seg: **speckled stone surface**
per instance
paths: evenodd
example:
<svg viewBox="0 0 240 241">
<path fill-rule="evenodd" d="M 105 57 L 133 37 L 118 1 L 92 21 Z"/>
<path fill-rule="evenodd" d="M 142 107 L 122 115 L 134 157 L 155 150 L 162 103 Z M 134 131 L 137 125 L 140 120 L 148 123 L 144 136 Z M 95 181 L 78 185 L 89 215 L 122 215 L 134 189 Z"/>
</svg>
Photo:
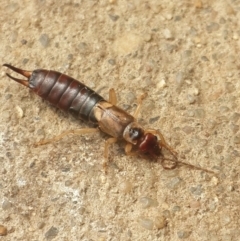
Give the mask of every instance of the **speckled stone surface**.
<svg viewBox="0 0 240 241">
<path fill-rule="evenodd" d="M 113 88 L 117 91 L 118 105 L 131 113 L 135 111 L 138 96 L 144 93 L 149 94 L 142 107 L 139 122 L 147 128 L 160 129 L 168 143 L 178 152 L 179 160 L 214 171 L 216 175 L 182 166 L 170 171 L 164 170 L 160 164 L 125 155 L 123 142 L 111 146 L 108 173 L 104 174 L 104 142 L 108 137 L 102 133 L 80 136 L 69 136 L 55 143 L 34 148 L 33 144 L 44 138 L 50 138 L 67 130 L 85 128 L 89 126 L 58 110 L 6 76 L 6 72 L 16 75 L 6 68 L 1 66 L 0 100 L 0 235 L 4 235 L 4 240 L 32 240 L 135 241 L 177 240 L 214 241 L 238 241 L 240 236 L 240 185 L 239 181 L 240 165 L 240 81 L 239 60 L 240 38 L 240 1 L 187 1 L 95 0 L 57 1 L 37 0 L 30 1 L 0 0 L 0 64 L 6 63 L 28 70 L 39 68 L 51 69 L 63 72 L 83 82 L 108 99 L 108 89 Z"/>
</svg>

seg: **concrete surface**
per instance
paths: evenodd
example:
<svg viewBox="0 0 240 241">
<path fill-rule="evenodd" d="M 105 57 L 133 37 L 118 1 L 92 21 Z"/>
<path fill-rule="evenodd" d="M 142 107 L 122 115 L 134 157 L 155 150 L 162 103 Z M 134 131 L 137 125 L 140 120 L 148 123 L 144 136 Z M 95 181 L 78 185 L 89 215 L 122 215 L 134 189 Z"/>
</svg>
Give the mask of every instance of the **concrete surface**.
<svg viewBox="0 0 240 241">
<path fill-rule="evenodd" d="M 27 70 L 43 68 L 61 71 L 80 80 L 108 99 L 108 89 L 114 87 L 117 92 L 119 106 L 132 113 L 136 106 L 136 97 L 143 93 L 149 94 L 142 107 L 139 122 L 147 127 L 161 130 L 167 140 L 179 154 L 180 160 L 215 171 L 218 175 L 183 167 L 170 171 L 164 170 L 160 164 L 147 161 L 140 158 L 125 156 L 122 142 L 111 148 L 111 162 L 106 175 L 102 169 L 105 134 L 71 136 L 53 144 L 34 148 L 33 144 L 44 138 L 50 138 L 66 130 L 87 127 L 87 125 L 52 107 L 25 88 L 6 77 L 6 72 L 16 75 L 6 68 L 1 66 L 0 99 L 0 204 L 0 233 L 4 234 L 6 228 L 8 233 L 0 240 L 61 240 L 105 241 L 125 240 L 153 241 L 158 240 L 239 241 L 240 229 L 239 161 L 240 157 L 240 103 L 239 57 L 240 41 L 240 1 L 216 1 L 196 0 L 188 1 L 92 0 L 59 1 L 35 0 L 0 0 L 0 54 L 1 64 L 8 63 Z"/>
</svg>

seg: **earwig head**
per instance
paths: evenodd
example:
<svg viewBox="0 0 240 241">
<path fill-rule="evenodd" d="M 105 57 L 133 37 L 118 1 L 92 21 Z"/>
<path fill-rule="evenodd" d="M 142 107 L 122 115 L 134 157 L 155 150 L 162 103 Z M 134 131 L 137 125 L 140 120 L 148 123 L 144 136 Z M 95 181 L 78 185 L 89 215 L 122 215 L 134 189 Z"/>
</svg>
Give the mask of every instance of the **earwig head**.
<svg viewBox="0 0 240 241">
<path fill-rule="evenodd" d="M 138 151 L 140 155 L 147 155 L 153 158 L 154 159 L 159 158 L 157 157 L 161 156 L 161 147 L 159 144 L 159 142 L 157 136 L 156 136 L 151 133 L 145 133 L 138 141 L 137 147 L 138 145 Z"/>
<path fill-rule="evenodd" d="M 133 144 L 135 148 L 137 153 L 139 153 L 139 155 L 144 155 L 144 156 L 148 155 L 155 159 L 161 155 L 161 146 L 159 145 L 159 141 L 157 137 L 154 134 L 146 132 L 144 130 L 138 123 L 134 122 L 128 125 L 125 130 L 123 134 L 124 139 L 129 142 Z"/>
</svg>

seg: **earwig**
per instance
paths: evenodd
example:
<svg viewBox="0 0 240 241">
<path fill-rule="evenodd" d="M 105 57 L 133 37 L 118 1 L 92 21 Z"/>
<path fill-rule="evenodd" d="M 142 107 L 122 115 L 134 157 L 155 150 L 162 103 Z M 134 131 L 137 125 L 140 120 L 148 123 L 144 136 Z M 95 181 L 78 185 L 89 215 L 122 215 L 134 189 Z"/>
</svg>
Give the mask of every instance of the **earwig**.
<svg viewBox="0 0 240 241">
<path fill-rule="evenodd" d="M 39 69 L 32 71 L 28 71 L 17 68 L 8 64 L 4 64 L 4 66 L 26 77 L 28 80 L 18 79 L 13 77 L 7 73 L 6 75 L 15 81 L 29 88 L 38 95 L 60 109 L 73 115 L 77 118 L 88 122 L 97 127 L 84 129 L 67 131 L 51 139 L 38 142 L 36 146 L 42 145 L 56 141 L 70 134 L 81 134 L 98 132 L 98 128 L 103 132 L 111 136 L 106 142 L 105 147 L 105 157 L 107 160 L 109 146 L 123 138 L 126 142 L 125 151 L 127 155 L 138 155 L 149 159 L 150 160 L 160 161 L 164 169 L 174 169 L 179 164 L 184 165 L 211 173 L 215 172 L 177 160 L 177 154 L 166 142 L 160 131 L 151 129 L 145 129 L 137 123 L 136 119 L 139 112 L 142 101 L 145 96 L 141 96 L 138 100 L 138 105 L 135 112 L 132 116 L 122 109 L 116 106 L 116 95 L 114 90 L 110 88 L 109 97 L 109 101 L 107 101 L 93 90 L 82 83 L 64 74 L 51 70 Z M 168 150 L 173 157 L 170 159 L 163 157 L 162 148 Z"/>
</svg>

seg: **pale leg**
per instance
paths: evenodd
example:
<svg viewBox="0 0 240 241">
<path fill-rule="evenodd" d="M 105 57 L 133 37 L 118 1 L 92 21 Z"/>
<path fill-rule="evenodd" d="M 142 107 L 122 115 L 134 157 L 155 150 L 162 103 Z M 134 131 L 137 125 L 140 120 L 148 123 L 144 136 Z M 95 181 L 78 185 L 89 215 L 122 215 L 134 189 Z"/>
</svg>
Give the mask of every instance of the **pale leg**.
<svg viewBox="0 0 240 241">
<path fill-rule="evenodd" d="M 113 137 L 112 137 L 108 139 L 107 139 L 105 143 L 105 147 L 104 152 L 105 162 L 104 160 L 103 167 L 106 174 L 107 172 L 108 162 L 112 159 L 109 159 L 109 148 L 111 144 L 112 146 L 112 144 L 117 142 L 118 139 Z"/>
<path fill-rule="evenodd" d="M 52 143 L 58 141 L 63 138 L 71 134 L 76 135 L 81 135 L 85 134 L 96 133 L 100 131 L 96 128 L 84 128 L 86 129 L 82 129 L 72 130 L 66 131 L 61 134 L 54 137 L 50 139 L 48 139 L 42 140 L 34 144 L 35 147 L 42 145 L 49 144 L 47 143 Z"/>
<path fill-rule="evenodd" d="M 109 90 L 109 102 L 114 105 L 118 104 L 117 103 L 117 99 L 115 90 L 112 88 Z"/>
<path fill-rule="evenodd" d="M 132 152 L 132 146 L 134 146 L 130 143 L 127 143 L 125 147 L 125 151 L 126 155 L 130 156 L 134 156 L 138 154 L 136 152 Z"/>
<path fill-rule="evenodd" d="M 140 113 L 140 109 L 142 105 L 143 100 L 147 97 L 147 93 L 145 93 L 143 94 L 137 98 L 137 102 L 138 104 L 136 109 L 133 115 L 136 119 L 139 113 Z"/>
</svg>

